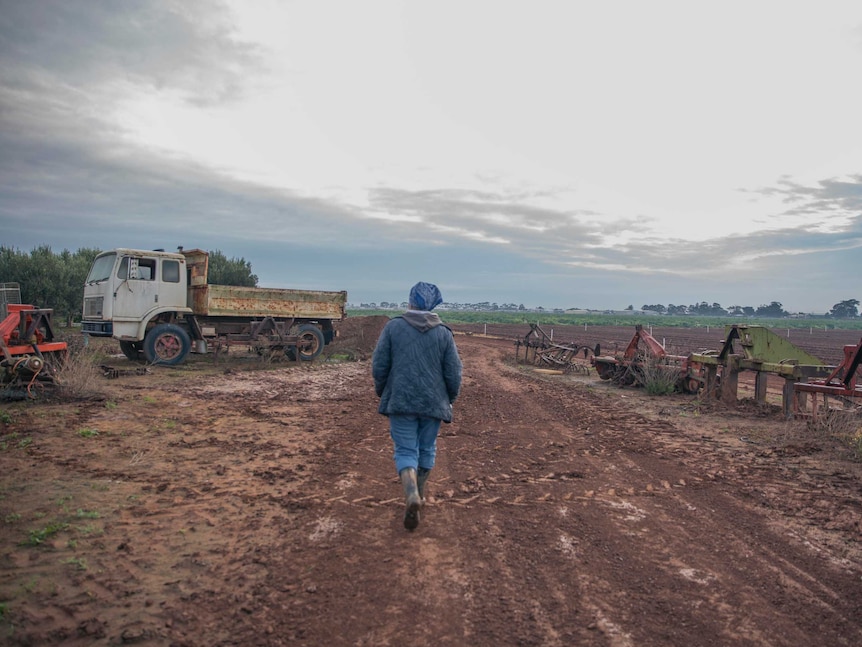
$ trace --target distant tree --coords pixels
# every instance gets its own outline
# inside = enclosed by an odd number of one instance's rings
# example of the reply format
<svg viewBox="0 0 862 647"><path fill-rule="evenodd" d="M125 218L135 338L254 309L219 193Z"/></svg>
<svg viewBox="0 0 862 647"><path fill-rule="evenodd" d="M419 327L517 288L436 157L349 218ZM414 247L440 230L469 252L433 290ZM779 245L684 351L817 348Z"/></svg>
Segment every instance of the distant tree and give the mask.
<svg viewBox="0 0 862 647"><path fill-rule="evenodd" d="M670 315L683 315L688 314L687 307L683 305L679 305L669 304L666 312Z"/></svg>
<svg viewBox="0 0 862 647"><path fill-rule="evenodd" d="M661 304L647 305L646 304L641 307L641 310L648 311L652 311L656 312L663 315L666 311L666 307Z"/></svg>
<svg viewBox="0 0 862 647"><path fill-rule="evenodd" d="M64 249L59 256L62 273L59 279L59 290L58 301L54 307L57 314L65 317L67 327L71 327L73 319L80 316L82 312L83 288L91 265L96 256L101 252L97 248L82 248L73 253Z"/></svg>
<svg viewBox="0 0 862 647"><path fill-rule="evenodd" d="M12 247L0 247L0 282L14 282L20 285L22 302L40 307L53 309L56 317L64 317L69 326L75 316L81 313L83 298L83 288L90 265L100 250L94 249L81 249L74 253L64 249L60 254L55 254L50 246L45 245L34 248L29 254Z"/></svg>
<svg viewBox="0 0 862 647"><path fill-rule="evenodd" d="M256 287L258 283L258 276L252 273L251 264L243 258L227 258L221 250L209 251L208 278L208 283L218 285L239 286Z"/></svg>
<svg viewBox="0 0 862 647"><path fill-rule="evenodd" d="M520 304L518 307L519 312L520 311L522 311L526 310L524 304Z"/></svg>
<svg viewBox="0 0 862 647"><path fill-rule="evenodd" d="M828 314L828 316L838 318L850 318L859 316L858 307L860 304L859 300L855 299L848 299L834 305Z"/></svg>
<svg viewBox="0 0 862 647"><path fill-rule="evenodd" d="M624 309L628 311L632 311L634 310L633 305L630 304Z"/></svg>
<svg viewBox="0 0 862 647"><path fill-rule="evenodd" d="M760 305L755 311L756 316L764 317L779 318L787 316L788 314L783 308L783 306L780 302L774 301L767 305Z"/></svg>
<svg viewBox="0 0 862 647"><path fill-rule="evenodd" d="M29 255L16 248L12 247L0 246L0 282L5 283L18 283L23 286L27 275L29 264ZM0 313L4 318L6 313Z"/></svg>

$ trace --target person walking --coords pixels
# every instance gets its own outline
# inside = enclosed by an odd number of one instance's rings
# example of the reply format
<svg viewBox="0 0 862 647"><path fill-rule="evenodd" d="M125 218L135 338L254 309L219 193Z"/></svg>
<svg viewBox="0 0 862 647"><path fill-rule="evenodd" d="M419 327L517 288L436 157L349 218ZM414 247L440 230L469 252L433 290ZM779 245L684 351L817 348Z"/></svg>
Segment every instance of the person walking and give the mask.
<svg viewBox="0 0 862 647"><path fill-rule="evenodd" d="M379 413L388 416L394 451L393 458L405 495L404 527L412 531L419 525L421 507L425 501L425 487L430 473L435 464L438 433L442 422L452 422L453 404L461 391L462 363L451 331L432 310L444 300L437 285L419 281L410 290L407 311L391 319L382 331L372 356L372 373L376 394L380 398Z"/></svg>

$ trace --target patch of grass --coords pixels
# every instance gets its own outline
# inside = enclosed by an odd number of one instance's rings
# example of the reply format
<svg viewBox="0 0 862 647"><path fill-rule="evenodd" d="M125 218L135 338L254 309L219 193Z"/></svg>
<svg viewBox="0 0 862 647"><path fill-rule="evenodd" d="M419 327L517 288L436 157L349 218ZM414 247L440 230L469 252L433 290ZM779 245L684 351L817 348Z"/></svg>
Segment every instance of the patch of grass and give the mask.
<svg viewBox="0 0 862 647"><path fill-rule="evenodd" d="M146 395L142 398L144 403L149 404L155 404L157 403L157 399L152 396Z"/></svg>
<svg viewBox="0 0 862 647"><path fill-rule="evenodd" d="M17 513L9 513L4 518L4 523L11 524L16 522L21 519L21 514Z"/></svg>
<svg viewBox="0 0 862 647"><path fill-rule="evenodd" d="M98 511L89 511L78 509L76 515L78 518L95 519L101 518Z"/></svg>
<svg viewBox="0 0 862 647"><path fill-rule="evenodd" d="M327 356L327 361L338 362L350 362L355 361L355 356L353 353L342 351L334 353Z"/></svg>
<svg viewBox="0 0 862 647"><path fill-rule="evenodd" d="M0 451L5 451L12 447L23 449L31 445L33 441L31 437L19 437L17 431L3 436L0 440Z"/></svg>
<svg viewBox="0 0 862 647"><path fill-rule="evenodd" d="M90 438L95 437L99 435L99 431L94 429L86 428L77 431L76 434L83 438Z"/></svg>
<svg viewBox="0 0 862 647"><path fill-rule="evenodd" d="M73 557L64 561L63 563L68 564L74 566L76 570L83 571L87 570L87 565L86 561L82 558Z"/></svg>
<svg viewBox="0 0 862 647"><path fill-rule="evenodd" d="M0 423L6 424L10 424L14 421L13 420L12 416L8 413L4 411L0 411Z"/></svg>
<svg viewBox="0 0 862 647"><path fill-rule="evenodd" d="M5 451L8 447L10 442L12 442L18 438L18 434L15 432L3 436L0 440L0 451Z"/></svg>
<svg viewBox="0 0 862 647"><path fill-rule="evenodd" d="M84 526L77 526L75 529L79 534L84 535L100 535L103 531L92 524L88 524Z"/></svg>
<svg viewBox="0 0 862 647"><path fill-rule="evenodd" d="M106 401L105 403L105 407L107 410L111 410L115 409L119 406L116 402L110 401Z"/></svg>
<svg viewBox="0 0 862 647"><path fill-rule="evenodd" d="M40 529L31 530L23 544L29 546L39 546L52 537L57 534L68 529L69 523L54 522Z"/></svg>

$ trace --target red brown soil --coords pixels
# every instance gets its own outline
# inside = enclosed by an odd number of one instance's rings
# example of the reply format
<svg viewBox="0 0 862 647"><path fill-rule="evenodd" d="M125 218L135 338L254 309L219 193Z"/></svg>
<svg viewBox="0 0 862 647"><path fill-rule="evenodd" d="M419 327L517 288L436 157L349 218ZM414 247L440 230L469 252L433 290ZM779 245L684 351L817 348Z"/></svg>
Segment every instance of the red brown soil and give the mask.
<svg viewBox="0 0 862 647"><path fill-rule="evenodd" d="M387 419L377 414L368 358L384 319L358 318L344 322L341 340L332 348L358 361L277 364L232 352L227 358L196 357L184 366L103 380L100 396L70 403L54 399L0 404L0 640L12 645L560 645L632 646L751 645L862 645L862 468L844 446L769 407L742 400L734 407L703 402L693 395L654 397L583 375L552 375L514 363L514 340L528 331L510 326L493 339L456 325L456 338L464 363L464 382L453 422L442 429L430 498L416 532L403 529L401 492L393 467ZM610 353L616 335L624 348L634 329L609 332L599 341ZM134 366L119 355L109 360L119 370ZM587 343L582 336L557 337Z"/></svg>

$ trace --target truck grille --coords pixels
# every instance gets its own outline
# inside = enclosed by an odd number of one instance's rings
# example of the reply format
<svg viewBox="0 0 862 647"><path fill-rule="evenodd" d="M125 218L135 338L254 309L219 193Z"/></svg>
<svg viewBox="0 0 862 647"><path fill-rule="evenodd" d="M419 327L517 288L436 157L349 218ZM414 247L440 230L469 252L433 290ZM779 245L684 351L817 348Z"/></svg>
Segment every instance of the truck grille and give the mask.
<svg viewBox="0 0 862 647"><path fill-rule="evenodd" d="M101 319L103 316L103 297L99 296L100 297L89 297L84 300L84 307L83 316L87 319Z"/></svg>

